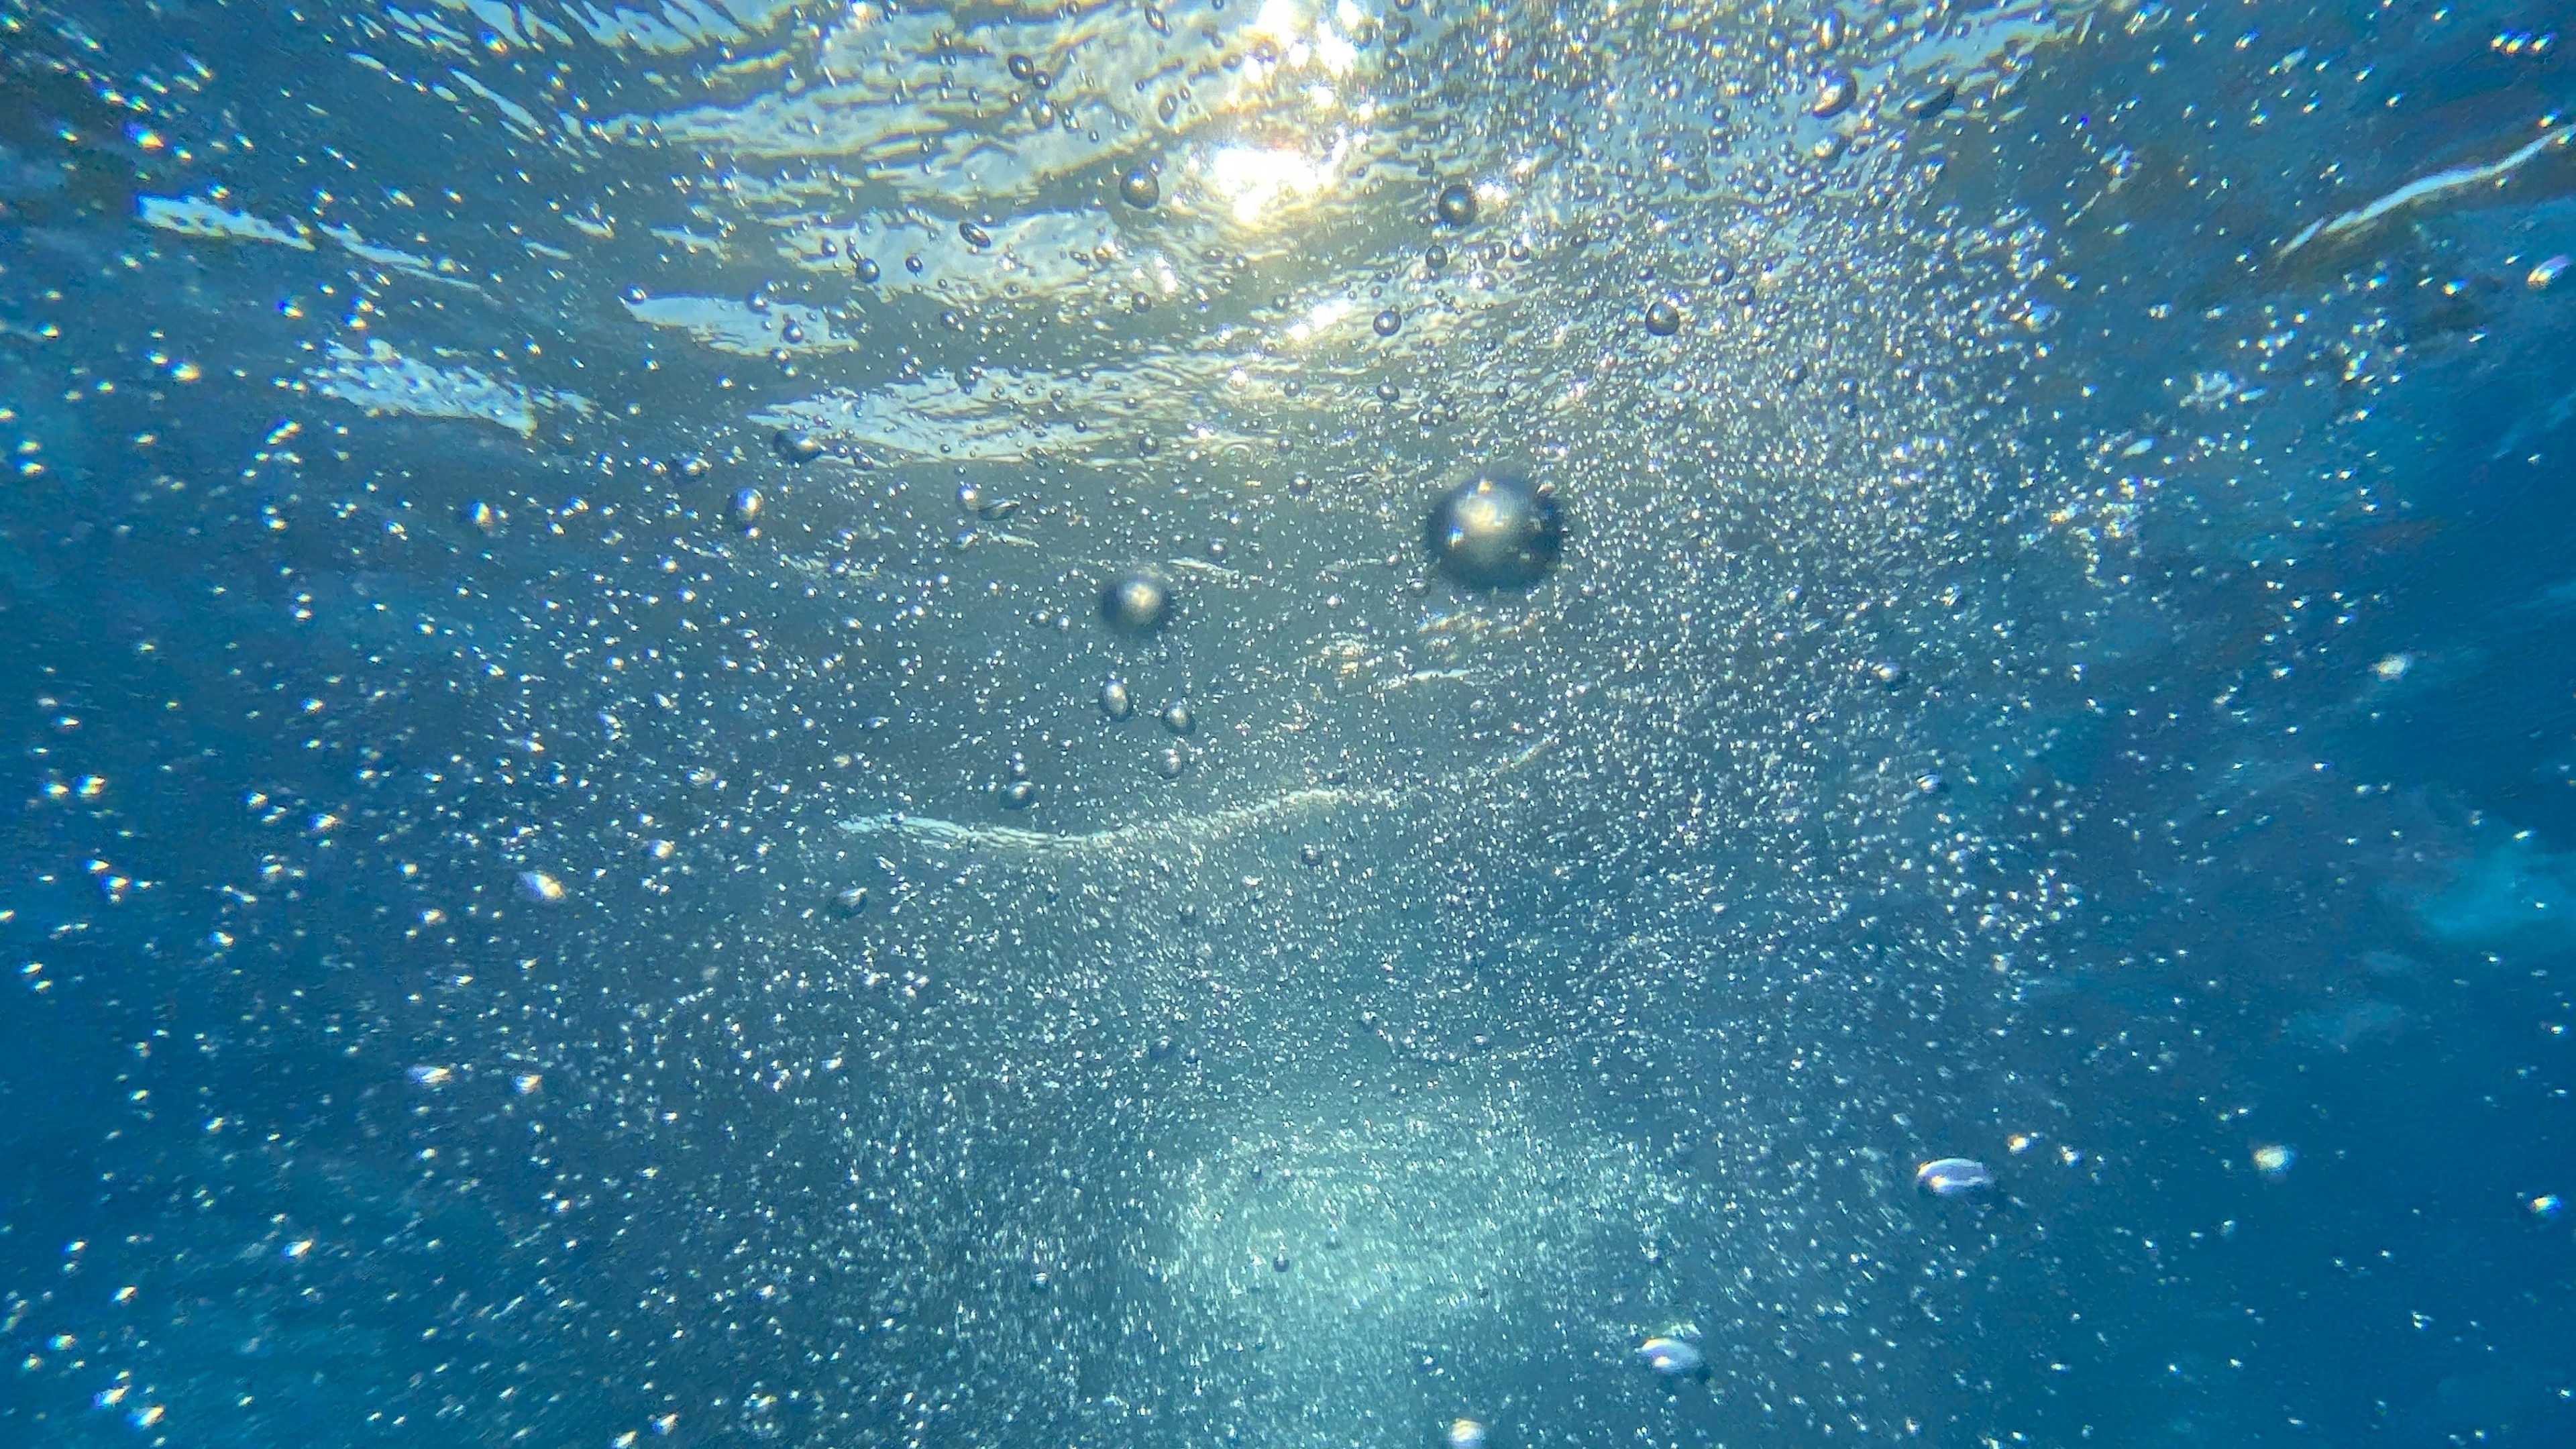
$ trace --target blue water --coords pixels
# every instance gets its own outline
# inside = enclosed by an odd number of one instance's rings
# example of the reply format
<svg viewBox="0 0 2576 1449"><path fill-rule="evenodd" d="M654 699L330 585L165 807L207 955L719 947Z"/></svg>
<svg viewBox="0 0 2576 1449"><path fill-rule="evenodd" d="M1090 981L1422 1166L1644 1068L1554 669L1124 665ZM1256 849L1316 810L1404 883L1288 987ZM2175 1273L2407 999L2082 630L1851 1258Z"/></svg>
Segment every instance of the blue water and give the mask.
<svg viewBox="0 0 2576 1449"><path fill-rule="evenodd" d="M1068 1446L2576 1443L2576 1000L2576 580L2562 562L2576 434L2574 35L2545 5L1515 7L1418 0L1033 7L0 4L0 640L18 762L0 857L0 1442L31 1445ZM1426 553L1425 513L1454 484L1500 470L1562 505L1563 553L1535 587L1486 590ZM1170 591L1159 628L1111 629L1100 589L1142 568ZM1985 1165L1944 1196L1916 1176L1947 1157Z"/></svg>

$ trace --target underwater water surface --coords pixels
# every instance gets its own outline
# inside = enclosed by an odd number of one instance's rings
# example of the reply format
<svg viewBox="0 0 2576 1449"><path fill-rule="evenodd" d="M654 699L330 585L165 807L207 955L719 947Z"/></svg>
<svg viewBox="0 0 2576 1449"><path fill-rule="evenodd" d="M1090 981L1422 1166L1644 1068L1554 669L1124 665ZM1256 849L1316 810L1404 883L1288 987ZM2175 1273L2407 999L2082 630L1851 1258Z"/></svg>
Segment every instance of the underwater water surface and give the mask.
<svg viewBox="0 0 2576 1449"><path fill-rule="evenodd" d="M770 0L0 0L0 801L0 1444L39 1446L968 1446L2558 1445L2576 1438L2576 596L2576 17L2540 3L1227 0L796 4Z"/></svg>

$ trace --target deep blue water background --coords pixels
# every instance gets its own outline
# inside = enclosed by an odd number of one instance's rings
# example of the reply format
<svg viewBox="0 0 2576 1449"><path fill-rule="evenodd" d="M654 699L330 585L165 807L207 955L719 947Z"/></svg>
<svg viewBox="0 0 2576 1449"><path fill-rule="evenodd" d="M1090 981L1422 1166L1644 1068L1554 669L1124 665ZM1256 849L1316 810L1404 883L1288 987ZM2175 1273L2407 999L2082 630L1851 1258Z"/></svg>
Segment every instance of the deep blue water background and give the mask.
<svg viewBox="0 0 2576 1449"><path fill-rule="evenodd" d="M1936 897L1888 877L1746 891L1717 925L1657 894L1693 855L1711 879L1760 882L1780 836L1750 808L1690 832L1664 813L1695 789L1723 794L1722 704L1682 744L1606 746L1505 808L1421 806L1332 826L1329 884L1258 898L1230 884L1298 880L1302 823L1075 918L1059 868L885 848L935 944L835 961L792 935L839 877L778 877L753 838L832 848L831 822L890 801L801 784L875 749L898 808L1010 824L957 763L989 771L1013 728L912 677L974 653L1026 608L975 613L833 680L729 684L715 642L668 640L700 678L675 721L593 753L562 742L622 709L549 609L590 610L685 535L705 548L710 587L801 655L832 649L837 611L779 602L803 585L721 517L735 474L773 482L752 401L720 402L712 378L763 366L639 336L617 291L649 274L660 155L567 158L360 88L324 18L269 7L18 9L0 75L0 441L42 467L0 501L0 667L17 759L0 883L0 1435L17 1444L1323 1441L1259 1405L1157 1424L1104 1418L1100 1402L1164 1382L1177 1401L1275 1360L1337 1362L1294 1329L1223 1355L1136 1306L1161 1232L1148 1150L1216 1161L1248 1084L1298 1065L1415 1080L1344 1007L1436 1001L1445 1082L1471 1080L1487 1040L1541 1096L1692 1182L1753 1206L1675 1213L1651 1271L1569 1265L1444 1343L1347 1333L1354 1396L1416 1395L1388 1409L1387 1442L1431 1442L1452 1411L1485 1414L1498 1442L2576 1443L2576 281L2524 280L2576 244L2575 161L2551 151L2509 186L2392 217L2345 250L2294 268L2266 258L2300 219L2345 210L2446 165L2482 165L2570 98L2564 60L2506 62L2490 38L2548 30L2540 7L2224 7L2123 35L2105 12L2028 80L2021 121L1963 133L1915 206L1978 216L2021 205L2050 230L2057 271L2082 278L2005 405L1957 424L2027 466L2045 500L1976 494L1958 575L1986 614L1923 609L1899 702L1811 697L1845 750L1949 753L1938 803L2074 899L2012 939L1945 935ZM471 193L434 221L487 292L403 315L412 354L451 346L601 406L529 436L451 418L374 416L273 384L314 363L283 300L326 322L344 257L198 244L134 219L202 182L131 140L132 108L102 93L200 56L213 78L168 127L257 140L225 164L265 215L322 189ZM1569 1368L1567 1281L1697 1318L1717 1371L1668 1397L1611 1347ZM1725 587L1624 553L1609 596L1578 600L1570 577L1546 606L1667 666L1638 687L1687 702L1704 675L1653 580ZM561 910L529 900L527 842L671 833L701 873L651 899L580 887ZM2125 429L2163 439L2136 522L2095 563L2042 520L2101 439ZM1185 1028L1118 961L1257 960L1264 932L1309 943L1312 963ZM1475 750L1482 711L1369 721L1315 758L1361 777ZM1913 1200L1862 1221L1863 1180L1954 1149L1988 1158L2004 1181L1980 1204ZM637 218L598 254L558 266L508 233L549 198L623 197ZM2309 313L2259 409L2182 411L2196 370L2254 378L2240 342L2264 310ZM2294 41L2373 67L2321 109L2241 126ZM1883 572L1928 596L1893 546L1774 540L1782 578ZM1221 763L1186 801L1125 795L1075 758L1088 828L1227 801ZM2142 158L2134 188L2077 217L2068 176L2090 174L2111 125ZM638 482L632 459L753 440L718 483ZM1064 986L1064 1017L1000 991L957 993L988 956ZM1741 1241L1804 1242L1798 1271L1730 1300ZM862 386L935 361L932 321L850 363ZM1456 970L1378 983L1377 942L1449 952ZM693 284L732 297L779 269L753 248ZM1275 676L1196 662L1190 687L1240 701ZM1228 626L1294 656L1312 601L1272 605L1285 623ZM935 973L922 1018L878 994L880 971ZM1920 824L1816 824L1821 858ZM1040 1096L1002 1067L1094 1073L1074 1101ZM849 1097L780 1089L847 1050ZM1670 508L1637 508L1639 531L1715 550ZM456 520L479 499L510 499L511 526L490 536ZM580 50L576 65L612 112L619 65ZM1541 86L1447 58L1468 92ZM1609 519L1575 544L1608 559L1628 546ZM922 462L918 495L939 503L956 470ZM954 342L1018 358L1060 339ZM1061 867L1073 902L1114 872ZM700 805L689 768L739 788ZM2257 1170L2258 1146L2288 1144L2288 1170Z"/></svg>

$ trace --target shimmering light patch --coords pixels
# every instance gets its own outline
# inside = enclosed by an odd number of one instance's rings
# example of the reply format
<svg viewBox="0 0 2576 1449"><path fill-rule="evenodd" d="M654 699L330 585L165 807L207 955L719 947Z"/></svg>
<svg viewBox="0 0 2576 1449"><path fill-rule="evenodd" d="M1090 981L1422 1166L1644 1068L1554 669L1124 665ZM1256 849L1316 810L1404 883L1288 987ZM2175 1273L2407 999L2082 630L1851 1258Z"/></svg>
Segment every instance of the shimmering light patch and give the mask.
<svg viewBox="0 0 2576 1449"><path fill-rule="evenodd" d="M330 344L326 362L303 373L303 386L361 407L371 414L407 414L420 417L465 419L494 423L526 436L534 433L539 408L564 408L587 413L590 402L574 393L530 389L488 377L473 367L442 368L414 361L380 339L371 341L363 355L338 343Z"/></svg>
<svg viewBox="0 0 2576 1449"><path fill-rule="evenodd" d="M1211 1343L1267 1342L1258 1371L1245 1371L1246 1398L1267 1413L1298 1405L1315 1443L1398 1442L1385 1415L1419 1373L1403 1346L1470 1343L1483 1326L1530 1304L1550 1304L1552 1354L1623 1340L1632 1329L1595 1318L1609 1303L1586 1287L1626 1272L1695 1196L1694 1185L1664 1173L1632 1144L1582 1131L1514 1082L1446 1083L1442 1096L1409 1098L1402 1108L1357 1117L1319 1109L1319 1099L1294 1090L1269 1103L1247 1103L1223 1150L1176 1165L1162 1188L1157 1279L1200 1317L1196 1331ZM1480 1425L1451 1443L1484 1443Z"/></svg>
<svg viewBox="0 0 2576 1449"><path fill-rule="evenodd" d="M464 48L468 36L477 31L488 31L484 47L494 54L505 54L510 44L546 46L568 45L573 37L558 26L521 9L484 0L437 0L434 10L411 13L388 8L388 19L403 29L444 38L457 48ZM619 10L619 18L645 23L634 11ZM437 13L444 11L458 23L450 24Z"/></svg>
<svg viewBox="0 0 2576 1449"><path fill-rule="evenodd" d="M841 393L783 403L755 416L763 426L799 429L818 439L829 439L863 451L1007 462L1026 458L1046 440L1042 432L1002 395L987 400L945 373L861 395Z"/></svg>
<svg viewBox="0 0 2576 1449"><path fill-rule="evenodd" d="M1223 354L1152 353L1134 367L1085 374L998 369L981 374L971 385L945 372L860 393L842 389L773 405L754 417L764 427L797 429L861 454L903 454L959 460L1011 461L1044 454L1080 456L1107 446L1125 448L1111 424L1192 427L1200 444L1219 451L1249 447L1253 438L1242 430L1192 424L1180 401L1243 372L1236 385L1252 382L1274 389L1298 364L1284 355L1241 365ZM1155 285L1169 273L1138 276L1139 286Z"/></svg>
<svg viewBox="0 0 2576 1449"><path fill-rule="evenodd" d="M2308 225L2280 248L2275 259L2285 258L2317 238L2333 239L2362 230L2392 212L2478 186L2503 184L2527 163L2545 151L2565 146L2569 131L2547 131L2493 163L2445 168L2398 187L2363 207Z"/></svg>
<svg viewBox="0 0 2576 1449"><path fill-rule="evenodd" d="M494 106L517 133L530 138L546 138L546 126L530 111L462 71L451 69L449 75L457 84L479 96Z"/></svg>
<svg viewBox="0 0 2576 1449"><path fill-rule="evenodd" d="M1978 90L2011 76L2043 47L2081 33L2087 7L2055 7L2029 0L2009 0L1957 25L1943 27L1910 45L1896 60L1890 82L1899 89L1912 81L1947 76L1964 92Z"/></svg>
<svg viewBox="0 0 2576 1449"><path fill-rule="evenodd" d="M855 345L851 339L834 334L828 314L820 308L779 303L757 311L740 301L702 296L667 296L625 303L629 314L648 325L684 330L705 346L728 353L759 356L781 349L796 351L843 350Z"/></svg>
<svg viewBox="0 0 2576 1449"><path fill-rule="evenodd" d="M456 263L446 258L435 259L396 249L372 244L352 227L324 224L318 230L353 255L380 266L400 270L423 279L443 282L470 290L481 290L476 284L460 275Z"/></svg>
<svg viewBox="0 0 2576 1449"><path fill-rule="evenodd" d="M1090 276L1083 259L1115 256L1121 243L1115 228L1099 216L1060 211L1043 211L996 219L987 229L992 244L984 248L965 245L954 226L932 226L894 216L869 216L846 230L807 221L790 233L789 244L807 268L843 275L862 258L873 261L880 272L870 286L881 293L928 291L953 299L999 295L1011 289L1057 291L1076 285ZM821 247L829 239L844 255L826 257Z"/></svg>
<svg viewBox="0 0 2576 1449"><path fill-rule="evenodd" d="M1300 0L1265 0L1251 27L1252 34L1276 41L1283 50L1279 65L1292 69L1315 64L1335 75L1347 73L1357 60L1357 47L1334 27L1333 17L1309 13Z"/></svg>
<svg viewBox="0 0 2576 1449"><path fill-rule="evenodd" d="M261 241L307 251L314 250L312 242L297 231L290 231L252 215L227 210L207 200L138 197L138 215L146 225L200 239Z"/></svg>
<svg viewBox="0 0 2576 1449"><path fill-rule="evenodd" d="M1352 805L1391 808L1399 802L1392 793L1309 788L1194 816L1076 834L1061 834L1004 826L967 824L929 817L886 814L842 821L840 830L858 836L894 834L937 846L973 847L1041 853L1110 850L1139 845L1204 842L1279 819L1297 817Z"/></svg>
<svg viewBox="0 0 2576 1449"><path fill-rule="evenodd" d="M1286 330L1291 341L1305 342L1326 331L1351 316L1358 310L1356 302L1345 296L1318 301L1310 308L1304 317Z"/></svg>
<svg viewBox="0 0 2576 1449"><path fill-rule="evenodd" d="M1251 226L1287 208L1314 201L1334 184L1340 165L1353 148L1352 138L1344 137L1323 158L1310 157L1285 147L1234 145L1221 148L1209 157L1204 172L1208 191L1226 206L1236 224Z"/></svg>

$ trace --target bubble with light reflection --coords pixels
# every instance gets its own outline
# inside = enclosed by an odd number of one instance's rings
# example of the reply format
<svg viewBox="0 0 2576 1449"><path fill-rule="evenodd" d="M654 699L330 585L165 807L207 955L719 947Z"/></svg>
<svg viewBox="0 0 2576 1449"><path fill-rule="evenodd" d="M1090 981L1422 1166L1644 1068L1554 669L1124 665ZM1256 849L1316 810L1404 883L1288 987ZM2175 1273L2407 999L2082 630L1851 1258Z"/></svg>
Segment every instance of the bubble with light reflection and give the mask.
<svg viewBox="0 0 2576 1449"><path fill-rule="evenodd" d="M1929 1195L1944 1198L1962 1197L1981 1192L1993 1184L1992 1172L1983 1163L1970 1159L1953 1157L1929 1161L1919 1167L1916 1176L1917 1186Z"/></svg>
<svg viewBox="0 0 2576 1449"><path fill-rule="evenodd" d="M1112 579L1100 593L1100 611L1104 622L1118 633L1141 637L1158 631L1168 623L1172 609L1171 585L1161 574L1149 569L1136 569Z"/></svg>
<svg viewBox="0 0 2576 1449"><path fill-rule="evenodd" d="M1425 541L1433 566L1456 582L1474 589L1526 589L1538 584L1557 563L1563 544L1563 516L1552 490L1509 472L1487 469L1452 487L1434 504L1426 524Z"/></svg>

